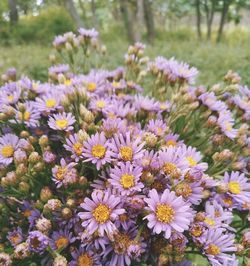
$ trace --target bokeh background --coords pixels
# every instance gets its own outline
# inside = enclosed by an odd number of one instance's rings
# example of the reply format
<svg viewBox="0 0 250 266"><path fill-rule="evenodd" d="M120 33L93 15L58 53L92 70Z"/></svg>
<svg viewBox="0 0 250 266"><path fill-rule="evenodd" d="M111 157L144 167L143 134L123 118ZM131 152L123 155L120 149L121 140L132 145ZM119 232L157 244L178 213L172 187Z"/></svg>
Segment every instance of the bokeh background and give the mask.
<svg viewBox="0 0 250 266"><path fill-rule="evenodd" d="M100 33L102 43L107 46L107 54L103 66L109 69L116 66L124 60L123 56L129 44L138 41L142 42L147 44L147 52L150 57L161 55L168 58L173 57L187 62L200 70L198 84L210 85L220 81L229 68L240 74L245 84L250 85L250 1L246 0L0 0L0 72L2 73L11 66L16 67L19 75L26 74L35 79L45 80L47 76L47 68L51 64L48 59L53 52L51 43L55 35L61 34L67 31L76 31L80 27L90 28L95 27Z"/></svg>

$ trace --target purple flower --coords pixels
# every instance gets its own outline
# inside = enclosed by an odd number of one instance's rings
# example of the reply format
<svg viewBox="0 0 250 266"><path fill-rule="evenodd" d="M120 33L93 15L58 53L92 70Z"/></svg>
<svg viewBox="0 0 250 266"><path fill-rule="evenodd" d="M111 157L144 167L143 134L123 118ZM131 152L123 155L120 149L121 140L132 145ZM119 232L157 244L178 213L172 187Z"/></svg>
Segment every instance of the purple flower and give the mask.
<svg viewBox="0 0 250 266"><path fill-rule="evenodd" d="M110 147L114 153L115 158L126 162L129 161L131 162L142 158L144 153L143 146L144 146L144 142L140 143L142 141L139 137L135 139L133 139L132 134L128 131L124 137L122 134L115 134L113 139L112 140Z"/></svg>
<svg viewBox="0 0 250 266"><path fill-rule="evenodd" d="M81 140L80 142L79 136L76 134L72 134L74 135L70 135L67 139L66 137L66 144L63 145L66 150L72 153L71 158L75 160L77 162L79 161L81 154L82 156L83 150L83 144Z"/></svg>
<svg viewBox="0 0 250 266"><path fill-rule="evenodd" d="M42 254L48 245L49 244L49 240L47 236L43 234L39 231L31 231L28 236L27 241L27 242L29 246L29 250L32 252L38 253Z"/></svg>
<svg viewBox="0 0 250 266"><path fill-rule="evenodd" d="M149 197L143 200L149 205L145 209L149 211L149 214L143 218L148 220L148 227L153 230L154 233L159 234L163 231L165 238L169 239L173 231L176 231L181 233L188 229L193 217L193 212L190 206L190 204L183 201L182 197L177 197L173 191L170 192L168 189L165 189L162 195L159 195L155 189L154 189L149 192Z"/></svg>
<svg viewBox="0 0 250 266"><path fill-rule="evenodd" d="M101 166L111 162L111 157L113 154L111 150L109 149L109 145L105 137L104 132L102 132L91 136L84 144L84 152L82 153L82 157L87 158L83 161L87 162L91 161L94 165L95 163L98 170L102 167Z"/></svg>
<svg viewBox="0 0 250 266"><path fill-rule="evenodd" d="M68 228L65 228L58 231L54 231L51 236L50 246L55 250L61 250L67 247L67 246L75 241L75 237L74 237L72 232L70 232Z"/></svg>
<svg viewBox="0 0 250 266"><path fill-rule="evenodd" d="M49 93L47 93L44 95L36 98L36 106L38 110L42 113L48 114L53 111L60 109L60 95L59 93L51 92Z"/></svg>
<svg viewBox="0 0 250 266"><path fill-rule="evenodd" d="M94 28L90 29L79 28L78 31L80 35L81 36L85 38L83 39L88 39L97 38L99 34Z"/></svg>
<svg viewBox="0 0 250 266"><path fill-rule="evenodd" d="M65 160L63 158L60 160L60 164L62 165L57 165L53 168L52 169L53 178L52 179L56 184L58 188L62 186L63 185L67 186L68 185L76 182L77 178L77 172L75 168L73 167L77 164L74 162L70 162L72 163L67 164Z"/></svg>
<svg viewBox="0 0 250 266"><path fill-rule="evenodd" d="M160 120L158 119L156 120L150 120L146 128L147 128L147 130L153 133L157 136L163 136L167 128L167 125L162 121L164 120Z"/></svg>
<svg viewBox="0 0 250 266"><path fill-rule="evenodd" d="M8 165L12 163L13 159L14 152L18 149L19 145L19 139L16 135L12 134L7 134L0 137L0 164Z"/></svg>
<svg viewBox="0 0 250 266"><path fill-rule="evenodd" d="M7 238L10 242L13 247L14 247L19 244L23 241L22 230L20 227L16 227L18 228L8 233Z"/></svg>
<svg viewBox="0 0 250 266"><path fill-rule="evenodd" d="M66 131L68 131L73 130L73 126L72 126L75 122L76 121L74 117L71 113L65 113L65 112L63 113L55 114L50 117L48 123L49 127L55 130Z"/></svg>
<svg viewBox="0 0 250 266"><path fill-rule="evenodd" d="M228 254L226 253L235 252L236 248L234 244L234 235L232 234L227 234L223 233L223 229L210 229L205 232L202 237L203 248L203 252L207 257L212 266L217 266L226 265L224 264L223 264L226 259L228 262L233 260L233 258ZM230 264L225 264L228 265Z"/></svg>
<svg viewBox="0 0 250 266"><path fill-rule="evenodd" d="M137 193L141 191L144 186L140 181L140 177L142 173L142 168L137 166L133 166L130 162L125 162L127 163L120 163L112 169L111 168L110 175L111 178L107 180L111 183L114 188L117 188L121 195L129 195L137 192Z"/></svg>
<svg viewBox="0 0 250 266"><path fill-rule="evenodd" d="M113 195L106 191L105 192L99 191L93 191L91 195L92 199L86 198L85 199L81 206L85 211L78 214L81 219L83 220L82 225L90 234L93 234L96 230L102 237L106 231L106 234L111 235L117 230L113 222L117 219L119 215L124 213L126 211L119 206L121 202L120 198Z"/></svg>
<svg viewBox="0 0 250 266"><path fill-rule="evenodd" d="M102 265L100 261L100 255L96 252L95 254L94 248L92 249L88 249L85 247L80 247L79 249L72 252L72 255L73 259L69 264L69 266L88 266L86 265L94 266L98 266Z"/></svg>

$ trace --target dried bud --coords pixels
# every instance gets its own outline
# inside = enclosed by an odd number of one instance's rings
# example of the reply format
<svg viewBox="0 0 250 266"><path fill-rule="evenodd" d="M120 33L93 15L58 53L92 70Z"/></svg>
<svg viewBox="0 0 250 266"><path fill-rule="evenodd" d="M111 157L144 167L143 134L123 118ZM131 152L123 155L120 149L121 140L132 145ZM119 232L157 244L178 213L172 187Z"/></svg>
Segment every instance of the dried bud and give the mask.
<svg viewBox="0 0 250 266"><path fill-rule="evenodd" d="M17 176L20 177L24 175L28 172L28 169L26 165L22 163L23 164L20 164L17 166L16 173Z"/></svg>
<svg viewBox="0 0 250 266"><path fill-rule="evenodd" d="M147 146L150 147L155 147L156 143L157 145L158 140L157 136L155 134L148 132L146 134L145 132L144 138Z"/></svg>
<svg viewBox="0 0 250 266"><path fill-rule="evenodd" d="M68 200L67 198L66 205L71 208L75 207L76 203L74 199L69 198Z"/></svg>
<svg viewBox="0 0 250 266"><path fill-rule="evenodd" d="M45 135L44 135L40 137L39 140L39 145L43 147L47 146L49 142L48 137Z"/></svg>
<svg viewBox="0 0 250 266"><path fill-rule="evenodd" d="M195 221L199 222L203 222L205 220L206 216L204 212L198 212L195 216Z"/></svg>
<svg viewBox="0 0 250 266"><path fill-rule="evenodd" d="M22 181L22 182L19 183L19 190L22 192L29 192L30 186L27 182Z"/></svg>
<svg viewBox="0 0 250 266"><path fill-rule="evenodd" d="M23 131L20 133L20 137L24 138L28 138L30 135L28 131Z"/></svg>
<svg viewBox="0 0 250 266"><path fill-rule="evenodd" d="M54 259L53 264L52 266L68 266L68 263L66 258L61 255L59 255Z"/></svg>
<svg viewBox="0 0 250 266"><path fill-rule="evenodd" d="M221 183L223 182L219 183L219 185L217 187L217 192L221 194L223 194L227 192L228 192L228 185L225 183Z"/></svg>
<svg viewBox="0 0 250 266"><path fill-rule="evenodd" d="M38 230L43 233L48 233L48 232L52 227L51 221L47 219L42 217L43 218L40 218L37 220L35 225L37 229Z"/></svg>
<svg viewBox="0 0 250 266"><path fill-rule="evenodd" d="M62 210L62 214L63 218L68 220L69 219L72 217L72 213L71 209L66 207L67 208L63 208Z"/></svg>
<svg viewBox="0 0 250 266"><path fill-rule="evenodd" d="M79 184L83 185L87 185L88 183L88 181L86 177L84 176L80 176L79 180Z"/></svg>
<svg viewBox="0 0 250 266"><path fill-rule="evenodd" d="M51 200L47 200L49 201L45 204L44 209L51 211L55 211L60 209L62 206L62 204L60 200L56 199L49 199Z"/></svg>
<svg viewBox="0 0 250 266"><path fill-rule="evenodd" d="M44 162L41 161L41 162L36 163L33 167L33 169L35 172L39 172L43 170L45 166Z"/></svg>
<svg viewBox="0 0 250 266"><path fill-rule="evenodd" d="M45 202L52 198L53 194L50 188L46 186L47 187L43 187L40 192L40 199L44 202Z"/></svg>
<svg viewBox="0 0 250 266"><path fill-rule="evenodd" d="M20 244L18 244L15 248L14 253L14 257L19 260L25 259L25 258L29 257L30 253L28 247L28 243L24 242Z"/></svg>
<svg viewBox="0 0 250 266"><path fill-rule="evenodd" d="M29 157L28 160L30 163L34 164L40 161L41 160L41 156L36 152L32 152Z"/></svg>

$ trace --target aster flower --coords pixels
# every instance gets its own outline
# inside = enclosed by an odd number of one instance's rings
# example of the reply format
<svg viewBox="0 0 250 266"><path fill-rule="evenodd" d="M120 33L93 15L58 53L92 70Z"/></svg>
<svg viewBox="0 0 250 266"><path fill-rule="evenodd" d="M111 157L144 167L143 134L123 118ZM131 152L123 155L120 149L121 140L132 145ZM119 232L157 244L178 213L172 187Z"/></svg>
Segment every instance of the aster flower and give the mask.
<svg viewBox="0 0 250 266"><path fill-rule="evenodd" d="M114 153L115 158L126 162L128 161L133 162L131 161L137 160L143 157L144 150L143 149L144 143L139 143L142 141L139 137L135 139L133 139L132 134L128 131L124 137L122 134L115 134L110 145L110 147Z"/></svg>
<svg viewBox="0 0 250 266"><path fill-rule="evenodd" d="M36 106L38 110L42 113L48 114L52 112L53 111L58 110L61 108L60 105L60 94L55 92L49 92L42 96L36 98Z"/></svg>
<svg viewBox="0 0 250 266"><path fill-rule="evenodd" d="M133 117L136 113L135 107L130 103L129 102L125 103L124 102L120 100L121 101L114 101L103 109L103 115L106 117L111 118L118 117L120 118Z"/></svg>
<svg viewBox="0 0 250 266"><path fill-rule="evenodd" d="M142 168L137 166L137 167L133 166L130 162L125 162L127 163L120 163L112 169L110 171L110 176L111 178L107 180L111 183L114 188L117 188L121 195L129 195L138 192L140 192L144 186L139 180L142 173Z"/></svg>
<svg viewBox="0 0 250 266"><path fill-rule="evenodd" d="M117 230L113 222L118 218L118 215L122 214L126 211L119 206L121 202L120 198L110 194L109 192L93 191L91 195L92 199L86 198L85 199L81 206L85 211L78 214L81 219L83 220L82 225L89 233L89 234L93 234L96 230L102 237L105 233L111 235Z"/></svg>
<svg viewBox="0 0 250 266"><path fill-rule="evenodd" d="M86 162L90 162L89 161L96 165L96 166L98 170L100 169L102 165L104 165L112 160L111 157L113 154L111 150L109 148L109 144L105 137L104 132L102 132L91 136L84 144L84 152L82 153L82 157L87 159L83 160Z"/></svg>
<svg viewBox="0 0 250 266"><path fill-rule="evenodd" d="M55 114L50 117L48 123L49 127L55 130L66 131L68 131L73 130L73 126L72 126L75 122L76 121L74 117L71 113L64 113L66 112L59 114Z"/></svg>
<svg viewBox="0 0 250 266"><path fill-rule="evenodd" d="M19 86L18 87L16 82L10 82L1 87L0 94L0 106L7 105L12 105L17 103L20 97L22 92L20 87Z"/></svg>
<svg viewBox="0 0 250 266"><path fill-rule="evenodd" d="M18 228L8 233L7 238L10 242L13 247L14 247L21 243L23 239L22 233L22 229L20 227L16 227Z"/></svg>
<svg viewBox="0 0 250 266"><path fill-rule="evenodd" d="M4 252L0 252L0 265L9 266L13 265L12 264L12 260L10 255Z"/></svg>
<svg viewBox="0 0 250 266"><path fill-rule="evenodd" d="M8 165L12 163L15 150L17 150L19 146L19 139L16 135L12 134L6 134L1 137L0 138L0 164Z"/></svg>
<svg viewBox="0 0 250 266"><path fill-rule="evenodd" d="M60 165L57 165L53 168L52 169L53 178L51 179L54 181L58 188L62 186L63 185L67 186L67 185L75 183L77 179L77 172L75 168L73 167L77 164L73 162L72 162L68 164L66 162L63 158L60 161Z"/></svg>
<svg viewBox="0 0 250 266"><path fill-rule="evenodd" d="M63 228L65 229L61 229L58 231L54 231L51 236L50 246L55 250L61 250L67 247L67 246L75 241L75 237L74 237L72 232L70 232L68 228Z"/></svg>
<svg viewBox="0 0 250 266"><path fill-rule="evenodd" d="M126 121L119 118L106 118L108 119L103 119L103 123L101 129L103 132L104 130L105 135L107 138L111 138L114 134L120 132L125 134L126 130Z"/></svg>
<svg viewBox="0 0 250 266"><path fill-rule="evenodd" d="M96 266L100 266L101 264L100 259L100 255L96 252L94 252L94 249L88 249L87 251L86 247L80 247L79 249L72 252L72 255L73 259L69 264L69 266L83 266L87 265Z"/></svg>
<svg viewBox="0 0 250 266"><path fill-rule="evenodd" d="M165 136L164 137L164 146L168 147L171 146L176 147L174 146L179 146L183 145L183 141L178 140L179 138L179 136L180 135L171 133Z"/></svg>
<svg viewBox="0 0 250 266"><path fill-rule="evenodd" d="M73 159L77 162L79 161L81 154L82 156L83 150L83 142L81 141L80 140L78 135L76 134L72 134L74 135L70 135L67 139L66 137L66 144L63 145L65 149L71 153L72 154L71 157Z"/></svg>
<svg viewBox="0 0 250 266"><path fill-rule="evenodd" d="M106 108L109 104L109 100L106 98L92 98L89 105L89 109L93 110L94 111L101 111Z"/></svg>
<svg viewBox="0 0 250 266"><path fill-rule="evenodd" d="M228 188L228 192L226 194L233 199L233 202L240 204L250 204L250 184L244 174L245 173L234 172L230 172L232 173L225 172L224 177L221 181L223 183L227 184Z"/></svg>
<svg viewBox="0 0 250 266"><path fill-rule="evenodd" d="M158 119L156 120L150 120L146 128L149 131L153 133L157 136L163 136L167 128L167 126L163 121L163 120Z"/></svg>
<svg viewBox="0 0 250 266"><path fill-rule="evenodd" d="M80 28L78 31L81 37L85 38L83 39L88 39L97 38L99 34L94 28L90 29L88 29Z"/></svg>
<svg viewBox="0 0 250 266"><path fill-rule="evenodd" d="M230 112L228 111L224 111L219 114L219 117L217 122L221 130L228 138L233 139L237 136L238 130L233 128L234 122L234 120Z"/></svg>
<svg viewBox="0 0 250 266"><path fill-rule="evenodd" d="M63 64L59 65L55 65L49 68L49 76L51 77L55 75L62 74L64 74L69 71L69 65Z"/></svg>
<svg viewBox="0 0 250 266"><path fill-rule="evenodd" d="M42 254L48 245L49 244L49 240L47 236L43 234L39 231L31 231L28 236L27 241L27 242L29 246L29 250L32 252L38 253Z"/></svg>
<svg viewBox="0 0 250 266"><path fill-rule="evenodd" d="M143 200L149 205L145 209L149 211L149 214L143 218L148 220L148 227L153 230L154 233L159 234L163 232L166 239L169 239L171 235L173 230L181 233L188 229L193 217L193 212L190 206L190 204L183 201L182 197L177 197L173 191L170 192L168 189L165 189L162 195L159 195L155 189L154 189L149 192L148 198Z"/></svg>
<svg viewBox="0 0 250 266"><path fill-rule="evenodd" d="M206 256L211 264L211 265L216 266L223 266L224 261L227 260L228 262L233 260L229 253L231 252L235 252L236 248L234 244L234 235L230 234L225 234L222 229L211 229L207 231L206 231L204 235L203 236L202 243L204 244L203 248L203 252Z"/></svg>

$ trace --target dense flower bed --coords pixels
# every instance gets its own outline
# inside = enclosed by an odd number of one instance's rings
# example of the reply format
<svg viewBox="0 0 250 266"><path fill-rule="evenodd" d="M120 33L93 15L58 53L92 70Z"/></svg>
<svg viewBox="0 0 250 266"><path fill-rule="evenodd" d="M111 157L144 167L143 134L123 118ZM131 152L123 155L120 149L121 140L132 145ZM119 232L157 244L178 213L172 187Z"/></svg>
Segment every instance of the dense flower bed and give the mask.
<svg viewBox="0 0 250 266"><path fill-rule="evenodd" d="M79 29L79 36L71 33L56 37L53 45L58 53L50 58L56 63L59 57L64 60L64 64L56 64L49 69L49 78L46 84L23 76L17 80L15 70L11 69L1 77L5 82L0 89L0 174L1 178L0 207L1 214L0 225L0 265L52 265L56 266L73 265L85 266L98 265L190 265L198 258L198 265L205 265L206 261L213 265L234 266L249 262L250 234L249 228L250 190L249 174L250 136L249 126L250 114L250 90L240 84L240 77L231 71L225 76L224 81L209 88L193 85L198 72L196 68L175 60L161 57L151 60L144 55L145 45L138 43L129 47L125 60L125 66L111 71L99 68L106 48L98 42L98 33L94 30ZM148 95L143 94L143 87Z"/></svg>

